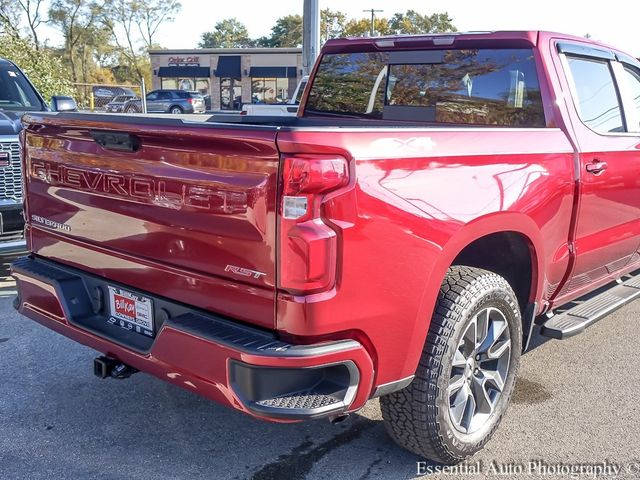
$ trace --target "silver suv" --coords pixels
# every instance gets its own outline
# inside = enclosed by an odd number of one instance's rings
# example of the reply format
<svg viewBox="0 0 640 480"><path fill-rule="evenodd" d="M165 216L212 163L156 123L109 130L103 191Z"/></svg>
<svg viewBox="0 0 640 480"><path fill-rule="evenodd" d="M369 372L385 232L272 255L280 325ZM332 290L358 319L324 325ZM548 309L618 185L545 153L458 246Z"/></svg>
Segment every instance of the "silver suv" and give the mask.
<svg viewBox="0 0 640 480"><path fill-rule="evenodd" d="M205 104L203 96L199 93L181 90L155 90L146 95L147 111L149 113L157 112L177 114L190 113L205 113ZM142 103L140 99L134 99L124 104L123 111L127 113L138 113L142 112Z"/></svg>

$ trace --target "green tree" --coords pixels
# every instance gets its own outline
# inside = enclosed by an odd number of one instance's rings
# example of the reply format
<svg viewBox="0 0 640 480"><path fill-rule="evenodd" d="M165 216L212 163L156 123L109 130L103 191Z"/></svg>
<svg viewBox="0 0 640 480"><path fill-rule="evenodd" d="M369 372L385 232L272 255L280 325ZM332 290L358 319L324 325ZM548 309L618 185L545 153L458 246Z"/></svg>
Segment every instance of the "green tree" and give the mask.
<svg viewBox="0 0 640 480"><path fill-rule="evenodd" d="M344 36L351 37L362 37L369 36L370 32L371 22L369 18L362 18L360 19L350 19L345 25L344 32ZM388 20L382 17L383 18L375 18L374 23L375 35L388 35L393 33Z"/></svg>
<svg viewBox="0 0 640 480"><path fill-rule="evenodd" d="M321 24L320 28L321 44L325 43L327 40L344 36L345 26L347 21L346 18L346 14L340 11L333 11L327 8L322 10L321 11Z"/></svg>
<svg viewBox="0 0 640 480"><path fill-rule="evenodd" d="M256 46L273 47L298 47L302 45L303 39L303 18L299 15L288 15L277 19L271 30L271 35L266 37L260 37L255 42ZM322 44L329 39L343 36L346 19L346 14L339 11L333 11L327 8L321 11L320 40Z"/></svg>
<svg viewBox="0 0 640 480"><path fill-rule="evenodd" d="M409 10L404 13L396 13L389 21L389 27L391 32L401 34L421 34L441 32L453 32L457 31L456 27L453 25L452 20L446 12L442 13L435 13L431 15L423 15L413 10Z"/></svg>
<svg viewBox="0 0 640 480"><path fill-rule="evenodd" d="M199 45L200 48L241 48L253 46L254 42L249 36L246 26L236 18L230 18L218 22L214 27L213 31L203 33Z"/></svg>
<svg viewBox="0 0 640 480"><path fill-rule="evenodd" d="M288 15L277 19L271 30L271 35L269 39L270 46L277 47L298 47L302 45L303 35L303 19L301 15Z"/></svg>
<svg viewBox="0 0 640 480"><path fill-rule="evenodd" d="M66 74L60 58L51 50L47 48L42 48L38 51L31 40L19 38L5 34L0 36L0 56L9 59L22 69L45 99L49 102L53 95L71 95L73 92L71 84Z"/></svg>
<svg viewBox="0 0 640 480"><path fill-rule="evenodd" d="M74 82L87 81L87 76L91 55L89 51L96 43L98 18L101 13L101 8L97 3L86 0L53 0L49 12L49 22L60 31L64 40L63 50L65 59L68 63L71 71L71 77Z"/></svg>

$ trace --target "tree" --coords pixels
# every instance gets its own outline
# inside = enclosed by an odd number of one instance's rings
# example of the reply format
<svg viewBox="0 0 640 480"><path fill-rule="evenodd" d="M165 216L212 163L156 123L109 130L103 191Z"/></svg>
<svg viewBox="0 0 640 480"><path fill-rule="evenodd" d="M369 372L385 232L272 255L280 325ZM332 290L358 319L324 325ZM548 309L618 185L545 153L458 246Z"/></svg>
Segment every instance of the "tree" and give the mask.
<svg viewBox="0 0 640 480"><path fill-rule="evenodd" d="M23 39L8 35L0 35L0 56L12 61L22 69L45 99L49 101L53 95L71 95L73 91L71 84L65 73L65 70L59 57L48 48L42 48L38 51L32 41L28 39Z"/></svg>
<svg viewBox="0 0 640 480"><path fill-rule="evenodd" d="M73 81L77 82L81 80L87 81L87 50L90 45L95 44L97 30L96 26L102 10L98 4L84 0L54 0L49 11L50 22L61 32L64 40L64 53L70 67Z"/></svg>
<svg viewBox="0 0 640 480"><path fill-rule="evenodd" d="M303 39L303 18L299 15L288 15L277 19L271 30L271 35L267 37L261 37L255 41L256 46L273 47L298 47L302 45ZM327 8L321 11L320 40L322 44L329 39L339 37L343 35L346 16L343 12L337 11L333 11Z"/></svg>
<svg viewBox="0 0 640 480"><path fill-rule="evenodd" d="M321 11L321 24L320 28L321 44L325 43L327 40L344 36L346 20L346 14L340 11L333 11L327 8L322 10Z"/></svg>
<svg viewBox="0 0 640 480"><path fill-rule="evenodd" d="M143 72L140 63L139 58L142 53L136 44L136 40L134 34L138 12L138 3L134 0L116 0L104 6L101 12L100 20L103 26L110 32L112 40L121 56L125 61L138 79L143 78Z"/></svg>
<svg viewBox="0 0 640 480"><path fill-rule="evenodd" d="M26 22L36 50L40 50L40 45L37 30L40 25L44 22L42 15L41 7L43 7L43 0L17 0L17 5L24 13L26 17Z"/></svg>
<svg viewBox="0 0 640 480"><path fill-rule="evenodd" d="M202 34L201 41L198 46L201 48L241 48L253 46L254 43L249 36L248 30L242 22L235 18L230 18L221 21L216 24L212 32L206 32Z"/></svg>
<svg viewBox="0 0 640 480"><path fill-rule="evenodd" d="M19 38L20 36L19 26L21 20L19 6L14 0L0 0L0 23L1 33L4 35L8 35L14 38Z"/></svg>
<svg viewBox="0 0 640 480"><path fill-rule="evenodd" d="M181 4L176 0L171 0L167 1L161 0L146 0L136 4L137 8L135 20L146 49L152 48L157 45L154 41L158 29L163 23L173 21L176 14L181 10Z"/></svg>
<svg viewBox="0 0 640 480"><path fill-rule="evenodd" d="M344 35L350 37L364 37L370 35L371 22L370 18L363 18L359 19L354 19L350 20L345 24ZM376 17L374 21L375 35L388 35L393 33L388 20L385 18L380 18Z"/></svg>
<svg viewBox="0 0 640 480"><path fill-rule="evenodd" d="M452 32L457 31L456 27L452 24L452 20L446 12L442 13L435 13L431 15L422 15L413 10L409 10L405 13L395 13L389 22L389 28L393 33L404 34L421 34L441 32Z"/></svg>
<svg viewBox="0 0 640 480"><path fill-rule="evenodd" d="M303 18L299 15L288 15L277 19L275 25L272 27L269 46L278 47L298 47L302 45L303 35Z"/></svg>

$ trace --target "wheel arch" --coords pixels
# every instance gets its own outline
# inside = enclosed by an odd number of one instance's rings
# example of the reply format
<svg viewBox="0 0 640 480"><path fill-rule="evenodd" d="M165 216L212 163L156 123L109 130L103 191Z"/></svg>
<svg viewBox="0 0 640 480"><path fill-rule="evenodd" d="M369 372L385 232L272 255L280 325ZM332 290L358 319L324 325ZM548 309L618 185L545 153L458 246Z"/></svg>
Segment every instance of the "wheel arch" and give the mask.
<svg viewBox="0 0 640 480"><path fill-rule="evenodd" d="M483 255L488 251L508 245L516 254L521 262L527 262L531 270L525 274L529 277L528 281L515 286L505 277L514 290L519 301L521 310L538 299L543 287L545 266L542 236L536 224L526 215L513 212L503 212L475 220L465 225L452 235L437 258L422 294L408 355L404 371L410 374L416 370L429 328L440 287L448 269L453 265L462 265L461 261L470 261L475 264L467 265L495 271L490 260L503 253L499 251L490 256ZM497 262L493 265L503 266L495 273L515 279L519 272L514 268L510 273L504 263Z"/></svg>

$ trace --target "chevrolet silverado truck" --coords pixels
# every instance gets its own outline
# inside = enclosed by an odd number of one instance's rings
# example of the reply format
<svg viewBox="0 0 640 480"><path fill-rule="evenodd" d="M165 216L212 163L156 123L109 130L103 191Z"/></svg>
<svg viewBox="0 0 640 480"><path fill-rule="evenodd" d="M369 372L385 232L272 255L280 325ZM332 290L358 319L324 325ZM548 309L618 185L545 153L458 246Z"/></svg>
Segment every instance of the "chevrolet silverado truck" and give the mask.
<svg viewBox="0 0 640 480"><path fill-rule="evenodd" d="M378 396L387 430L397 443L413 452L444 463L456 463L483 447L500 423L513 392L520 360L534 333L557 339L571 337L640 294L640 213L640 63L628 54L583 38L545 32L526 31L331 40L324 45L295 118L240 117L223 124L217 116L207 119L28 113L23 133L28 255L12 264L19 291L14 305L25 316L102 353L93 362L98 377L123 378L139 370L261 419L283 422L320 418L340 420Z"/></svg>
<svg viewBox="0 0 640 480"><path fill-rule="evenodd" d="M24 112L41 111L50 111L49 106L20 69L11 61L0 58L0 256L23 254L26 250L26 242L24 238L23 195L23 186L20 153L20 146L18 135L22 128L20 119ZM67 110L75 109L75 103L68 97L53 97L53 103Z"/></svg>

